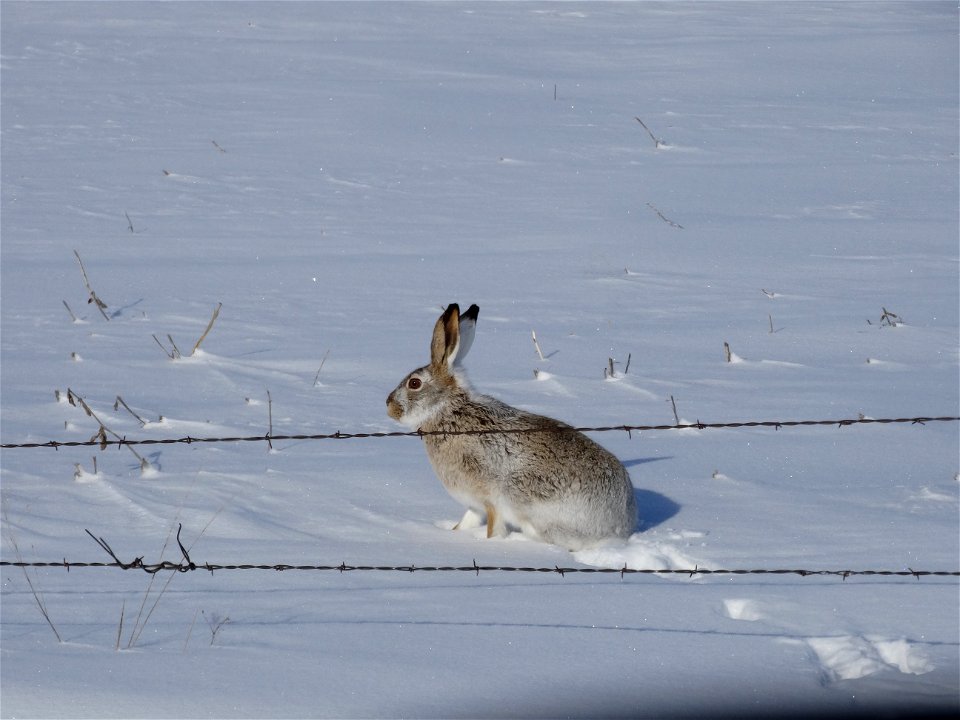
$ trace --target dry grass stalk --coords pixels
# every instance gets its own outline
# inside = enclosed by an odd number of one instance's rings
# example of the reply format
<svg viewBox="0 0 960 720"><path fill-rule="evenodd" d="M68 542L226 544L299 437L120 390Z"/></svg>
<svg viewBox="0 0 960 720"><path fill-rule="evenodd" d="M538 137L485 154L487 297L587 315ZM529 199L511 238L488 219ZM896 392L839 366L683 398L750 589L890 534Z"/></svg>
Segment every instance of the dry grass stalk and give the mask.
<svg viewBox="0 0 960 720"><path fill-rule="evenodd" d="M325 353L321 361L320 366L317 372L313 383L313 387L317 386L320 374L326 361L330 351L329 348Z"/></svg>
<svg viewBox="0 0 960 720"><path fill-rule="evenodd" d="M109 321L110 317L105 313L105 309L108 307L97 295L91 286L83 264L78 252L75 249L74 252L82 273L84 282L89 294L88 303L94 303L104 318Z"/></svg>
<svg viewBox="0 0 960 720"><path fill-rule="evenodd" d="M180 358L181 356L175 344L173 344L173 350L168 350L160 341L154 333L152 336L155 341L161 348L164 352L171 360L175 360ZM168 334L168 336L172 344L172 339Z"/></svg>
<svg viewBox="0 0 960 720"><path fill-rule="evenodd" d="M200 609L197 609L188 630L183 647L183 652L186 652L189 641L192 634L193 629L195 625L197 617L200 613Z"/></svg>
<svg viewBox="0 0 960 720"><path fill-rule="evenodd" d="M194 346L190 354L192 357L199 348L201 344L207 336L212 328L219 314L223 304L219 302L205 330Z"/></svg>
<svg viewBox="0 0 960 720"><path fill-rule="evenodd" d="M541 361L546 361L546 359L542 352L542 351L539 345L535 331L531 331L532 336L532 340L536 351L538 356Z"/></svg>
<svg viewBox="0 0 960 720"><path fill-rule="evenodd" d="M119 651L121 639L123 628L125 609L125 599L122 603L120 618L119 622L117 635L115 645L115 651Z"/></svg>
<svg viewBox="0 0 960 720"><path fill-rule="evenodd" d="M644 129L650 137L654 143L656 148L659 149L664 146L663 141L655 136L648 126L639 117L635 117L635 119Z"/></svg>
<svg viewBox="0 0 960 720"><path fill-rule="evenodd" d="M137 413L132 410L122 398L122 397L118 395L115 402L113 407L114 411L118 411L120 406L124 408L140 423L141 427L145 426L147 423Z"/></svg>
<svg viewBox="0 0 960 720"><path fill-rule="evenodd" d="M65 307L71 318L73 323L79 323L78 319L70 307L64 299L63 304Z"/></svg>
<svg viewBox="0 0 960 720"><path fill-rule="evenodd" d="M211 638L210 645L213 645L216 639L217 635L224 625L228 624L230 621L230 617L225 617L221 619L218 615L213 614L209 617L203 612L204 617L207 623L211 633Z"/></svg>
<svg viewBox="0 0 960 720"><path fill-rule="evenodd" d="M81 397L68 388L67 393L67 402L71 405L75 407L79 406L86 414L97 422L99 426L97 433L91 438L91 442L95 441L99 441L101 451L105 450L107 446L107 434L111 436L121 444L125 446L140 462L141 472L145 471L151 467L149 461L134 450L132 446L125 444L122 436L106 427L102 421L94 412L87 402Z"/></svg>
<svg viewBox="0 0 960 720"><path fill-rule="evenodd" d="M56 637L58 642L62 644L63 640L52 620L46 607L44 598L35 586L28 572L26 567L21 566L28 585L39 610ZM23 563L22 555L17 542L10 528L10 524L7 515L5 507L3 512L4 524L7 530L7 539L14 551L17 563Z"/></svg>
<svg viewBox="0 0 960 720"><path fill-rule="evenodd" d="M662 221L666 223L672 227L679 229L684 229L683 226L666 217L654 204L648 202L647 204L656 214Z"/></svg>
<svg viewBox="0 0 960 720"><path fill-rule="evenodd" d="M268 432L267 436L268 448L268 452L273 450L272 442L271 437L273 433L272 418L272 399L271 394L269 390L267 390L268 406Z"/></svg>

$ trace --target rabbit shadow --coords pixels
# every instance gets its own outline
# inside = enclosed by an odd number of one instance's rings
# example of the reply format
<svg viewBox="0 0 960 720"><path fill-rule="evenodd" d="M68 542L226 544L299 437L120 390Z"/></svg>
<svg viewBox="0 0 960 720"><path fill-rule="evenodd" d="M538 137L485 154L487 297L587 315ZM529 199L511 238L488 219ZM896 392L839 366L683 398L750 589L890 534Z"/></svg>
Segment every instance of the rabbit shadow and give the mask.
<svg viewBox="0 0 960 720"><path fill-rule="evenodd" d="M679 504L668 497L653 491L634 487L634 494L640 518L637 529L638 532L644 532L660 525L677 515L681 508ZM641 458L624 461L623 465L628 468L635 466L659 461L673 459L669 457L654 457L652 458Z"/></svg>

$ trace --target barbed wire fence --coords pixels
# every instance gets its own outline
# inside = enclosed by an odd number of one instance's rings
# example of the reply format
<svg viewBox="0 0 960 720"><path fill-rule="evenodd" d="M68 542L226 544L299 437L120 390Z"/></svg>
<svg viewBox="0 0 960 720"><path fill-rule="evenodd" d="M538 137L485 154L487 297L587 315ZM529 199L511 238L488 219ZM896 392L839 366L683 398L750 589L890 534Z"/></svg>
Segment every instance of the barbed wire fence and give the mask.
<svg viewBox="0 0 960 720"><path fill-rule="evenodd" d="M647 424L582 427L528 427L469 430L350 432L339 431L317 434L274 434L270 432L261 435L220 437L132 438L122 437L109 440L102 432L92 439L84 441L63 441L53 440L37 442L0 443L1 449L21 449L85 447L115 447L158 445L291 441L374 439L408 437L453 436L580 432L627 432L726 429L751 428L771 428L778 430L786 428L834 426L840 428L858 425L882 425L901 424L924 425L931 423L954 422L960 421L960 416L918 416L901 418L875 418L865 417L842 419L810 420L787 420L683 423L651 425Z"/></svg>
<svg viewBox="0 0 960 720"><path fill-rule="evenodd" d="M846 579L852 577L912 577L916 579L935 577L960 577L960 570L808 569L738 569L706 568L666 569L618 567L539 567L492 565L478 565L475 560L469 565L353 565L342 562L338 564L271 564L194 562L180 540L181 524L176 538L183 558L179 562L163 561L147 563L141 555L127 562L121 560L106 541L87 530L87 534L111 557L112 561L22 561L0 561L0 567L81 569L92 568L112 568L126 571L139 570L151 575L166 571L177 573L268 570L276 572L294 571L347 572L416 572L497 573L574 574L629 575L720 576L832 576ZM413 437L564 432L627 432L756 428L836 427L841 428L857 425L929 424L960 421L960 416L923 416L899 418L870 418L861 416L853 419L703 422L650 425L618 425L591 427L562 427L558 428L526 427L502 429L447 431L343 432L316 434L272 434L228 437L126 438L108 439L102 431L91 440L1 443L1 449L31 449L99 446L101 450L112 447L185 444L370 439Z"/></svg>
<svg viewBox="0 0 960 720"><path fill-rule="evenodd" d="M820 576L835 576L845 580L851 577L912 577L916 579L935 577L960 577L960 571L927 570L823 569L755 569L691 568L668 568L664 569L620 567L559 566L547 567L492 565L478 565L475 559L468 565L353 565L342 562L338 564L223 564L194 561L180 539L183 524L179 524L176 539L183 559L178 562L164 561L146 563L141 555L126 562L122 561L104 538L96 536L89 530L85 531L113 560L88 562L54 561L0 561L0 566L26 568L61 568L65 570L95 568L112 568L126 571L139 570L151 575L166 571L181 573L204 571L208 572L269 570L274 572L305 571L346 573L365 572L435 573L439 572L472 573L478 576L483 573L557 574L563 577L567 575L619 575L621 579L628 575L668 575L693 577L706 576L774 576L795 575L803 577Z"/></svg>

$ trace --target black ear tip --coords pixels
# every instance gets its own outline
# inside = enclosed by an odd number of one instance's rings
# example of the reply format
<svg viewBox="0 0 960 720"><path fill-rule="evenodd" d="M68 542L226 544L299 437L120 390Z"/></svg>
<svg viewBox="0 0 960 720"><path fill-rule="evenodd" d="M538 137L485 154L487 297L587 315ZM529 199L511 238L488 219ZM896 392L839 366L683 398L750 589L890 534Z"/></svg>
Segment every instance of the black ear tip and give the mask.
<svg viewBox="0 0 960 720"><path fill-rule="evenodd" d="M450 316L455 314L459 316L459 305L456 303L450 303L447 307L443 314L443 318L449 318Z"/></svg>
<svg viewBox="0 0 960 720"><path fill-rule="evenodd" d="M476 304L472 304L466 312L460 315L461 320L466 319L476 321L478 317L479 312L479 308Z"/></svg>

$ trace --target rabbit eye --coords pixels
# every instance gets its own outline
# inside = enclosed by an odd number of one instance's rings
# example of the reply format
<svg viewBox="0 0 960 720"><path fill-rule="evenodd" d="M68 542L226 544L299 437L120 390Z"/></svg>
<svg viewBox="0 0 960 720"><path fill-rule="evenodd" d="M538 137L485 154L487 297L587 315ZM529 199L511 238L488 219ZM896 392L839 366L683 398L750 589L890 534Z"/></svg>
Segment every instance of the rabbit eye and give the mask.
<svg viewBox="0 0 960 720"><path fill-rule="evenodd" d="M409 379L407 383L407 387L412 390L419 390L422 386L422 381L418 378L413 377Z"/></svg>

